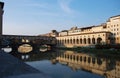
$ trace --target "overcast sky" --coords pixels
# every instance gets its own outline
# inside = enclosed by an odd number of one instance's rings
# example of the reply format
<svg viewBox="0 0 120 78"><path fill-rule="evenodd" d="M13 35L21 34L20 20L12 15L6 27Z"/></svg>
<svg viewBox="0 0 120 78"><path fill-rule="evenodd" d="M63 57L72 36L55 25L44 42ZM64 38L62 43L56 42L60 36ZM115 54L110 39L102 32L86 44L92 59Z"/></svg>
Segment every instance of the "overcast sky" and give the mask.
<svg viewBox="0 0 120 78"><path fill-rule="evenodd" d="M120 15L120 0L0 0L1 1L5 3L4 7L3 24L3 34L7 34L16 35L14 34L21 35L35 35L47 33L54 29L58 31L65 30L69 29L74 26L81 27L89 26L94 25L98 25L102 23L105 23L109 17L117 15Z"/></svg>

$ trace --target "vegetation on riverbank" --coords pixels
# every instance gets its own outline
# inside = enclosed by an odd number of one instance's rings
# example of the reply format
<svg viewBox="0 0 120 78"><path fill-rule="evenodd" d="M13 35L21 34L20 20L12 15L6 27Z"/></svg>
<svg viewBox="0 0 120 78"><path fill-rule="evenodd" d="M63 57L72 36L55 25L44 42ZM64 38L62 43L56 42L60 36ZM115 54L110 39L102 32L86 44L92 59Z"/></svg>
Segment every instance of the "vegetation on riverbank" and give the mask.
<svg viewBox="0 0 120 78"><path fill-rule="evenodd" d="M76 47L72 48L60 47L61 48L57 48L63 50L68 50L75 51L79 53L90 53L101 56L113 56L116 57L114 56L120 57L120 49L112 49L114 48L108 49L100 49L87 47Z"/></svg>

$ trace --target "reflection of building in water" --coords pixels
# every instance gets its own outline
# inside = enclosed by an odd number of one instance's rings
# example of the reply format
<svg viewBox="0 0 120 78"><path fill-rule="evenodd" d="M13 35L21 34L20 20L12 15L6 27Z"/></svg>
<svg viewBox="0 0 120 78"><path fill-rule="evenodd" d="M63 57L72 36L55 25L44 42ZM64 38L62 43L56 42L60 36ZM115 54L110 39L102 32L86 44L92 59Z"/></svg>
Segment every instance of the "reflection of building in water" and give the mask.
<svg viewBox="0 0 120 78"><path fill-rule="evenodd" d="M120 61L116 61L116 64L113 70L107 71L106 76L108 78L120 78Z"/></svg>
<svg viewBox="0 0 120 78"><path fill-rule="evenodd" d="M108 60L104 58L99 58L91 56L86 54L80 53L75 53L68 51L62 54L60 53L59 52L58 57L56 57L56 59L59 63L67 65L73 69L74 70L83 69L87 71L102 75L107 75L107 78L113 78L115 77L116 78L120 77L120 72L119 74L120 70L120 62L116 62L116 65L114 69L115 62L114 64L111 60ZM109 75L115 76L114 77L109 77ZM115 71L115 74L111 72ZM113 74L115 75L112 75Z"/></svg>
<svg viewBox="0 0 120 78"><path fill-rule="evenodd" d="M62 55L58 56L60 57L55 58L61 63L67 64L69 66L73 69L84 69L88 71L89 71L103 75L107 69L107 61L104 59L96 58L85 54L79 53L65 52L67 53L65 53Z"/></svg>

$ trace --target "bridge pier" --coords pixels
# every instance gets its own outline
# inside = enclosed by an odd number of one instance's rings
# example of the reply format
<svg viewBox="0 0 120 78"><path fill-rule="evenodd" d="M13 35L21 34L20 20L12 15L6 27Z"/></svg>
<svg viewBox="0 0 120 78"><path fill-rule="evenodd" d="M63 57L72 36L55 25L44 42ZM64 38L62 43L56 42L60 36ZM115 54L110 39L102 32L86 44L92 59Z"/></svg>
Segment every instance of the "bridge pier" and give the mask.
<svg viewBox="0 0 120 78"><path fill-rule="evenodd" d="M13 52L17 52L19 47L18 45L12 45L11 47Z"/></svg>
<svg viewBox="0 0 120 78"><path fill-rule="evenodd" d="M32 51L37 52L39 51L39 45L34 44L32 45L31 45L33 49Z"/></svg>

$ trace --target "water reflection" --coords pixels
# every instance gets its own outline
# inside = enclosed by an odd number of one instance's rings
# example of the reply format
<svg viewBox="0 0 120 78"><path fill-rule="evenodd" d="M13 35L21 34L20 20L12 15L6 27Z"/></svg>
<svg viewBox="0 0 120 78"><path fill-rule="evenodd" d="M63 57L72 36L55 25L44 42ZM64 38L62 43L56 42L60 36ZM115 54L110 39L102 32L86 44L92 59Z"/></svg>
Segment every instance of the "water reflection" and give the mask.
<svg viewBox="0 0 120 78"><path fill-rule="evenodd" d="M12 49L11 47L5 47L7 48L3 48L1 49L7 53L9 53L13 50Z"/></svg>
<svg viewBox="0 0 120 78"><path fill-rule="evenodd" d="M60 53L58 57L56 57L56 61L57 59L59 63L65 64L70 67L74 70L76 70L83 69L88 71L94 73L106 76L108 78L120 78L120 61L118 60L116 61L112 59L102 58L98 57L100 58L97 57L82 53L73 53L75 52L71 53L70 51L66 51L65 53L61 54Z"/></svg>
<svg viewBox="0 0 120 78"><path fill-rule="evenodd" d="M82 70L93 73L98 74L107 78L120 78L120 59L112 59L104 57L97 57L93 55L83 53L79 53L71 51L56 51L56 52L40 53L35 54L23 55L19 54L21 55L18 55L19 58L25 61L34 61L47 60L51 61L51 64L55 64L60 63L62 65L68 66L70 68L74 71Z"/></svg>
<svg viewBox="0 0 120 78"><path fill-rule="evenodd" d="M21 55L21 59L24 60L28 59L29 57L29 55Z"/></svg>
<svg viewBox="0 0 120 78"><path fill-rule="evenodd" d="M32 51L33 49L31 45L27 44L24 44L18 47L18 52L23 53L28 53Z"/></svg>

